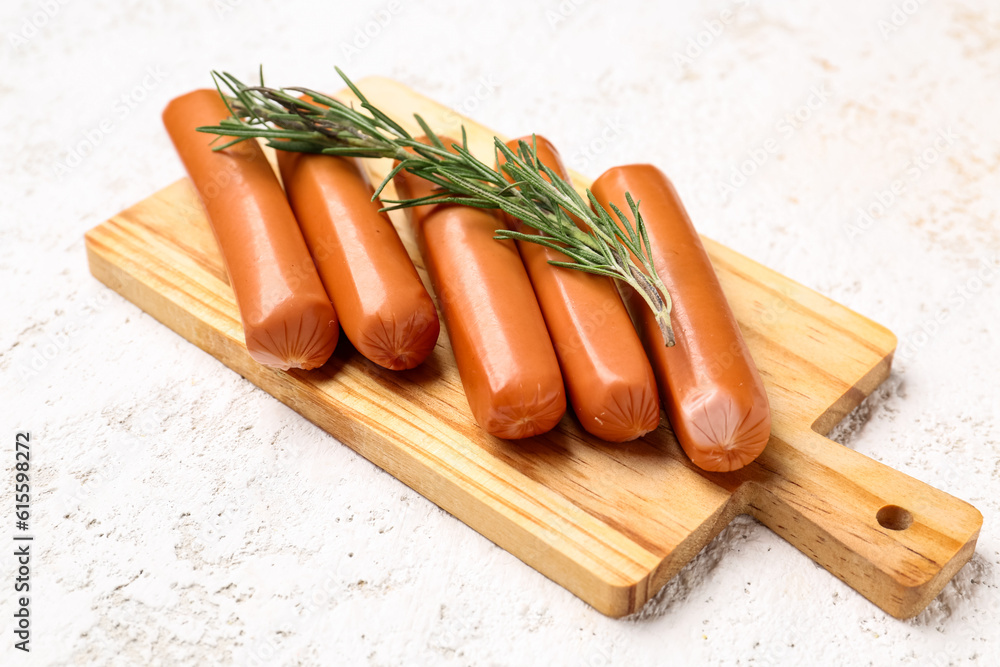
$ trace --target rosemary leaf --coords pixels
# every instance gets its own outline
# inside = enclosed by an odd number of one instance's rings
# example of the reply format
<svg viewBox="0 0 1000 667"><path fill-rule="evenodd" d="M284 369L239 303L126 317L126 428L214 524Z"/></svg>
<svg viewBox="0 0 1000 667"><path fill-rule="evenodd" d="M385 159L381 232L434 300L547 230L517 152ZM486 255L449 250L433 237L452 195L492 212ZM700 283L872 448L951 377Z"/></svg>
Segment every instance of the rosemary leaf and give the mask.
<svg viewBox="0 0 1000 667"><path fill-rule="evenodd" d="M535 243L560 251L572 261L549 261L553 265L614 278L636 290L655 314L666 345L674 344L670 320L671 298L655 270L645 225L636 202L626 193L631 220L625 212L612 204L613 218L596 200L589 188L584 198L573 185L538 160L536 140L519 142L515 151L494 137L494 155L501 171L475 157L469 149L467 131L461 127L461 143L448 146L418 113L413 118L430 143L419 142L398 122L376 107L338 67L336 71L361 104L359 109L306 87L271 88L265 85L261 68L259 86L247 86L227 72L212 72L213 82L232 116L213 126L201 127L197 130L230 139L216 151L249 138L261 138L277 150L372 158L387 158L399 161L376 188L373 199L379 196L391 179L403 169L431 182L438 190L431 195L407 200L383 200L384 211L441 203L455 203L487 209L499 209L537 231L538 235L498 228L496 238Z"/></svg>

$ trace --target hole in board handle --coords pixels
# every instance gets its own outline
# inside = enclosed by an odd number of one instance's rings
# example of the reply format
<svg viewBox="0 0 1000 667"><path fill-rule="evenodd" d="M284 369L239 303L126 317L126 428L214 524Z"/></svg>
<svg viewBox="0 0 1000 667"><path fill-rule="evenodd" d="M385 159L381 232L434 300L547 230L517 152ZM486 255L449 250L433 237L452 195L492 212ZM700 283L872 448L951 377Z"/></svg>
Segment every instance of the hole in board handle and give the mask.
<svg viewBox="0 0 1000 667"><path fill-rule="evenodd" d="M913 523L913 516L909 511L899 506L890 504L883 507L876 513L876 519L881 526L889 530L900 531L907 529Z"/></svg>

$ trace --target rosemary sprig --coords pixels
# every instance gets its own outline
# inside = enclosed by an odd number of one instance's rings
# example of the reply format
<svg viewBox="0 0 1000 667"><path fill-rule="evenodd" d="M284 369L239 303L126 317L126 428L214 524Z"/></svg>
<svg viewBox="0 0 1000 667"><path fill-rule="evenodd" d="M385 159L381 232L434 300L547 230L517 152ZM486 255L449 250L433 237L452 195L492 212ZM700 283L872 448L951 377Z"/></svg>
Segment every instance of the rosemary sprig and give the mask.
<svg viewBox="0 0 1000 667"><path fill-rule="evenodd" d="M627 193L626 198L633 220L612 204L617 222L597 201L588 188L586 201L571 184L538 161L535 146L522 141L514 152L495 136L495 156L512 182L470 153L464 126L461 143L448 147L418 114L413 116L430 143L419 142L403 127L372 104L338 67L337 72L361 103L361 110L308 88L273 88L263 85L247 86L229 73L212 72L217 88L232 114L217 125L197 128L231 140L214 148L218 151L251 138L261 138L278 150L397 160L398 164L375 189L377 198L394 175L404 169L435 184L438 190L430 196L407 200L383 200L388 211L431 203L455 203L504 211L539 232L535 235L506 229L497 230L496 238L522 240L557 249L573 261L549 262L557 266L608 276L625 283L641 295L655 315L666 346L675 344L670 320L671 300L653 265L649 241L638 205ZM312 102L301 99L296 93L308 95ZM571 216L584 222L582 230Z"/></svg>

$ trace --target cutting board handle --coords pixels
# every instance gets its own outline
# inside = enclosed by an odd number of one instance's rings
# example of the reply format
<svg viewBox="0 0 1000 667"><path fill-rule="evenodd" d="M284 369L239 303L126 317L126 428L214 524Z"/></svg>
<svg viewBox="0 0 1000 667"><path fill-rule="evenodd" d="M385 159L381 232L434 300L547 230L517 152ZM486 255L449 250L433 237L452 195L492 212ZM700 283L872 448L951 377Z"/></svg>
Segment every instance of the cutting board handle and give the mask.
<svg viewBox="0 0 1000 667"><path fill-rule="evenodd" d="M813 432L809 431L785 441L775 436L757 462L746 492L747 511L836 576L896 618L908 618L919 613L973 554L983 515L971 505Z"/></svg>

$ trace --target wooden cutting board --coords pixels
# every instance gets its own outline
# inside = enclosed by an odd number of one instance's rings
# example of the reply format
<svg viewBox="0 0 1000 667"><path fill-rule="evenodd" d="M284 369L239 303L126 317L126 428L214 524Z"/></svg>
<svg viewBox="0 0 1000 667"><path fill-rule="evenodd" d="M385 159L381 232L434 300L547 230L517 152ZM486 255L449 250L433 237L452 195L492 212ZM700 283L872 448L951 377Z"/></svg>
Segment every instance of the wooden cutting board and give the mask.
<svg viewBox="0 0 1000 667"><path fill-rule="evenodd" d="M973 554L983 517L974 507L822 436L887 378L896 341L893 333L842 306L710 240L704 241L765 383L773 411L773 435L758 461L736 473L709 474L691 466L666 425L641 440L624 444L605 443L589 437L568 414L550 434L517 442L489 437L473 422L444 331L430 360L413 371L391 373L364 360L344 341L328 364L315 371L280 372L256 364L246 353L238 312L216 244L192 185L184 178L87 232L86 244L91 271L101 281L477 531L606 614L617 617L636 612L738 514L749 513L891 615L903 618L919 613ZM491 161L493 132L389 79L369 78L359 84L374 103L401 121L418 111L435 130L455 136L464 122L473 151ZM403 213L394 212L394 221L422 272ZM390 165L369 159L368 169L377 183ZM578 187L588 182L574 174Z"/></svg>

